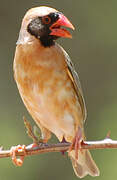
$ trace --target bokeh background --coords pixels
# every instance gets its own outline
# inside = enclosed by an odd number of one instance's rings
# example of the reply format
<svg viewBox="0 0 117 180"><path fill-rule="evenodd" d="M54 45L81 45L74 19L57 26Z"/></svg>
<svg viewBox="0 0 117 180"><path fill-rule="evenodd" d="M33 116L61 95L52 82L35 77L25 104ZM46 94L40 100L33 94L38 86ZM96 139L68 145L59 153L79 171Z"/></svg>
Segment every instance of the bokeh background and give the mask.
<svg viewBox="0 0 117 180"><path fill-rule="evenodd" d="M113 139L117 139L117 1L111 0L112 1L103 0L99 1L89 0L39 0L25 0L21 1L15 0L5 0L0 2L0 145L7 149L13 145L22 144L30 144L31 142L25 131L22 117L25 115L30 122L34 125L34 123L28 114L22 102L13 78L13 72L12 67L16 41L19 33L21 21L25 13L29 8L42 5L46 5L54 7L63 12L69 18L76 28L73 34L73 39L63 39L59 40L60 43L69 54L75 64L76 68L79 73L86 102L88 112L88 116L85 125L85 129L88 140L99 140L104 138L109 130L111 131L111 136ZM0 159L0 180L9 180L14 179L21 180L48 180L52 179L61 180L77 180L77 178L74 174L70 161L67 156L63 157L60 153L50 153L26 158L22 167L16 167L11 163L11 159ZM93 150L92 154L99 167L101 173L100 176L95 178L96 179L104 180L117 179L117 150ZM50 142L57 142L56 138L54 136ZM92 178L88 176L83 179L88 180Z"/></svg>

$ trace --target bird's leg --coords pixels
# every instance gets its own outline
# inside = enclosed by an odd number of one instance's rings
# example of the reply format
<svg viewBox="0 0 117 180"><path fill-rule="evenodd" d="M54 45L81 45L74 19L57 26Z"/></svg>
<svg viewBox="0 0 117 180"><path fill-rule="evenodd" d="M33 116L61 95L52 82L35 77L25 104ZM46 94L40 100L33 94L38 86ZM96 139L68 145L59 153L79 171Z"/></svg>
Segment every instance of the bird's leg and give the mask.
<svg viewBox="0 0 117 180"><path fill-rule="evenodd" d="M67 142L64 137L63 135L63 138L61 142L62 143L67 143Z"/></svg>
<svg viewBox="0 0 117 180"><path fill-rule="evenodd" d="M78 129L74 138L73 139L73 140L69 148L69 152L71 152L74 148L75 152L75 158L77 161L78 157L78 150L81 149L81 143L83 139L81 138L83 137L81 128L79 126Z"/></svg>
<svg viewBox="0 0 117 180"><path fill-rule="evenodd" d="M64 137L63 135L63 138L61 142L62 143L67 143L67 142ZM61 151L62 155L66 155L65 154L66 151L62 150L64 151Z"/></svg>
<svg viewBox="0 0 117 180"><path fill-rule="evenodd" d="M10 156L11 154L13 164L15 164L17 166L22 166L24 159L24 158L26 154L26 146L24 145L20 145L16 146L12 146L10 152ZM19 151L24 153L24 155L19 157L19 158L16 157L16 153L19 152Z"/></svg>

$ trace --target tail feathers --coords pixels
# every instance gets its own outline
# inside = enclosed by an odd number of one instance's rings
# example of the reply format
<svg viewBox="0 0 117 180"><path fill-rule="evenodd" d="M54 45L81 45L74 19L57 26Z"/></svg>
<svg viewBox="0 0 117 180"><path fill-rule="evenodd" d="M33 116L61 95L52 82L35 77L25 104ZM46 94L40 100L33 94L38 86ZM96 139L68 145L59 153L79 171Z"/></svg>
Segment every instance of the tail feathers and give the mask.
<svg viewBox="0 0 117 180"><path fill-rule="evenodd" d="M81 152L80 150L78 153L78 160L75 160L75 152L74 150L70 152L70 157L72 162L73 168L75 172L76 176L79 176L77 177L83 178L85 176L89 174L89 175L94 176L99 176L99 170L92 158L90 152L88 150L84 150Z"/></svg>

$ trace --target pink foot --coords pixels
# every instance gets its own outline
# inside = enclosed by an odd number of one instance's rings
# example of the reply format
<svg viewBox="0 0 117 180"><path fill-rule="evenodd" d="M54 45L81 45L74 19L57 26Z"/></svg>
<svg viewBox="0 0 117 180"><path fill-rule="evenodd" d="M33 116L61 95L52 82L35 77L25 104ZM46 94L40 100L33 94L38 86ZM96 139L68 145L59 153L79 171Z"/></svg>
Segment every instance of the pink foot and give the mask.
<svg viewBox="0 0 117 180"><path fill-rule="evenodd" d="M82 135L82 131L80 127L78 127L78 130L74 138L73 139L73 140L69 148L69 152L71 152L74 148L75 152L75 157L76 161L78 158L78 150L81 149Z"/></svg>

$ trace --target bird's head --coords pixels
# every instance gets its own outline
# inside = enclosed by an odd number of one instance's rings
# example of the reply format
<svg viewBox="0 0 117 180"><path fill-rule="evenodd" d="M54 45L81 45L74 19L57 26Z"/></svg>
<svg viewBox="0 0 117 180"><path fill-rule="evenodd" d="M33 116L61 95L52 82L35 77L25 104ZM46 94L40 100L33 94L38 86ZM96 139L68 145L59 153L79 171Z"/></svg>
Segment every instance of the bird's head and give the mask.
<svg viewBox="0 0 117 180"><path fill-rule="evenodd" d="M74 28L70 21L60 12L54 9L49 7L41 6L42 7L33 8L28 11L24 17L20 33L21 33L20 36L27 36L28 39L28 35L35 37L35 38L40 40L43 46L45 46L45 47L53 45L55 40L60 37L70 38L72 37L68 30L67 30L62 26L67 27L73 29L75 29ZM23 33L25 34L22 35L22 32ZM23 30L25 31L22 31ZM25 38L26 40L26 37Z"/></svg>

